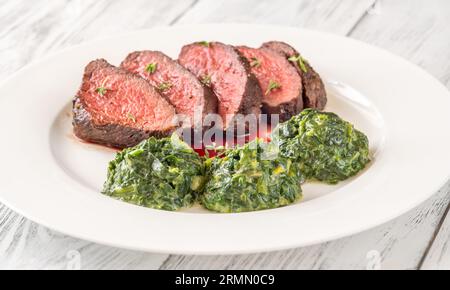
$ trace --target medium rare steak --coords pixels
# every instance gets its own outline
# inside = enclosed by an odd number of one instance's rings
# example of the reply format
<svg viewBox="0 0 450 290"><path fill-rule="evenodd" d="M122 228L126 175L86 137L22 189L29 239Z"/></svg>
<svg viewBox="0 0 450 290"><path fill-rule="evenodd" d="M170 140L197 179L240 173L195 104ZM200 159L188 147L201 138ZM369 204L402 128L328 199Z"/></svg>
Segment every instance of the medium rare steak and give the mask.
<svg viewBox="0 0 450 290"><path fill-rule="evenodd" d="M301 77L297 71L285 57L274 51L266 48L257 49L241 46L237 48L241 53L251 63L252 71L257 78L264 94L262 101L263 107L263 112L267 114L278 114L282 122L286 121L295 115L299 114L303 108L303 101L302 94L303 90Z"/></svg>
<svg viewBox="0 0 450 290"><path fill-rule="evenodd" d="M179 63L196 75L202 82L210 86L220 101L218 111L224 122L224 130L234 126L233 117L238 114L248 115L252 114L259 116L261 107L262 91L256 78L251 72L249 63L234 47L217 42L202 42L188 45L183 48L179 56Z"/></svg>
<svg viewBox="0 0 450 290"><path fill-rule="evenodd" d="M218 100L210 88L200 82L196 76L180 65L180 64L161 52L155 51L142 51L132 53L125 59L121 65L122 69L135 73L148 80L154 87L158 88L160 92L175 108L178 114L183 114L189 117L194 128L194 121L201 122L206 115L212 113L217 113ZM193 118L196 112L200 120Z"/></svg>
<svg viewBox="0 0 450 290"><path fill-rule="evenodd" d="M291 61L291 62L296 68L302 78L304 90L303 97L304 104L306 108L313 108L323 110L327 103L327 95L324 84L319 74L311 67L310 63L303 59L299 53L291 46L283 42L275 41L264 43L262 47L275 51L283 55Z"/></svg>
<svg viewBox="0 0 450 290"><path fill-rule="evenodd" d="M75 135L86 141L117 148L124 148L136 145L143 140L151 136L164 136L170 134L174 129L173 120L176 114L174 107L170 104L145 80L140 77L108 64L105 60L97 60L92 62L86 67L81 87L76 96L73 103L73 110L74 116L73 123Z"/></svg>

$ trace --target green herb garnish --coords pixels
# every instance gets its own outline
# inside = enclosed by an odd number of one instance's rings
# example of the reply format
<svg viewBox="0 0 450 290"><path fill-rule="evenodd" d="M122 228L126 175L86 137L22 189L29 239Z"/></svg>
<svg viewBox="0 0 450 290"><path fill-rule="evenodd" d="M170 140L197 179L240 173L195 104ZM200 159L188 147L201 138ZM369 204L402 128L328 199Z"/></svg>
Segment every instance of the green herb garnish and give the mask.
<svg viewBox="0 0 450 290"><path fill-rule="evenodd" d="M268 95L273 91L277 89L280 89L282 86L277 82L273 80L270 80L269 86L265 94L266 95Z"/></svg>
<svg viewBox="0 0 450 290"><path fill-rule="evenodd" d="M82 108L82 106L79 100L79 97L77 96L74 98L79 101L76 101L74 105L74 109L77 109L78 110Z"/></svg>
<svg viewBox="0 0 450 290"><path fill-rule="evenodd" d="M201 78L201 82L206 86L211 86L211 83L212 79L210 75L206 75Z"/></svg>
<svg viewBox="0 0 450 290"><path fill-rule="evenodd" d="M136 123L136 118L133 114L129 113L127 114L127 118L131 120L135 123Z"/></svg>
<svg viewBox="0 0 450 290"><path fill-rule="evenodd" d="M261 64L261 60L260 60L257 58L256 57L252 57L251 60L250 64L252 68L253 67L257 67L256 68L260 66Z"/></svg>
<svg viewBox="0 0 450 290"><path fill-rule="evenodd" d="M96 89L96 92L102 96L103 96L107 93L108 89L104 87L100 87Z"/></svg>
<svg viewBox="0 0 450 290"><path fill-rule="evenodd" d="M173 85L169 82L164 82L162 83L157 87L159 91L164 92L172 88Z"/></svg>
<svg viewBox="0 0 450 290"><path fill-rule="evenodd" d="M300 55L296 56L293 56L289 58L289 62L290 61L297 64L304 73L307 73L308 71L308 69L306 65L307 61Z"/></svg>
<svg viewBox="0 0 450 290"><path fill-rule="evenodd" d="M307 179L312 179L322 181L331 184L335 184L355 175L362 170L370 162L369 145L368 138L361 132L355 129L353 125L340 118L336 114L321 112L311 109L306 109L299 115L294 117L287 122L281 124L272 132L272 143L279 148L281 157L290 158L301 166L302 172Z"/></svg>
<svg viewBox="0 0 450 290"><path fill-rule="evenodd" d="M197 44L205 47L210 47L210 42L206 41L199 41L201 42L197 42Z"/></svg>
<svg viewBox="0 0 450 290"><path fill-rule="evenodd" d="M150 63L146 68L146 72L149 72L147 73L152 74L156 72L158 64L157 66L157 63Z"/></svg>

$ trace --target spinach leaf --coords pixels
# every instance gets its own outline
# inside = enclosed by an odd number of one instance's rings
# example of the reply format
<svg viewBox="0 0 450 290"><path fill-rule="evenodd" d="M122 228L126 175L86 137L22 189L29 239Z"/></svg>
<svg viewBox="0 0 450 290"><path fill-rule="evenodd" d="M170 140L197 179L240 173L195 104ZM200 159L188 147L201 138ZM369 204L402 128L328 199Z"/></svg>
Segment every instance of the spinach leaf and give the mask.
<svg viewBox="0 0 450 290"><path fill-rule="evenodd" d="M204 194L201 199L202 204L208 209L214 211L224 213L233 213L253 211L275 208L285 206L295 202L302 197L301 183L302 177L299 169L290 159L282 158L266 159L265 156L274 156L268 151L273 150L260 140L256 140L242 147L226 151L223 158L213 158L206 161L209 179Z"/></svg>
<svg viewBox="0 0 450 290"><path fill-rule="evenodd" d="M331 184L335 184L357 174L370 162L369 145L368 138L361 132L355 129L353 125L333 113L326 113L311 109L307 109L287 122L281 124L276 128L272 134L272 142L279 147L281 156L291 159L299 163L302 172L307 179L313 179L325 182Z"/></svg>

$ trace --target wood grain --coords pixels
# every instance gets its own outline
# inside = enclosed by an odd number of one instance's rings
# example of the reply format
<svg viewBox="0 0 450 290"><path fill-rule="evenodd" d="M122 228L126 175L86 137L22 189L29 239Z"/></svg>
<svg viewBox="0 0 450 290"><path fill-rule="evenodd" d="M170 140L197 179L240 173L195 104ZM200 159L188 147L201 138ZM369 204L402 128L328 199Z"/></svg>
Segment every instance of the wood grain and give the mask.
<svg viewBox="0 0 450 290"><path fill-rule="evenodd" d="M414 269L418 268L429 245L433 240L437 227L442 219L450 201L450 187L448 183L437 195L415 210L394 221L370 231L345 239L312 247L285 252L243 256L213 257L195 257L171 256L162 267L166 269L180 269L261 268L270 269L274 268L293 269L365 269L370 267L379 255L380 266L384 269ZM351 37L385 48L410 60L423 67L449 86L448 79L450 71L448 56L450 49L450 27L446 15L450 2L443 0L432 1L432 5L419 0L407 1L380 1L371 4L371 8L354 25L346 24L345 27L352 27L347 34ZM189 16L190 12L185 15L186 20ZM336 28L335 32L341 30Z"/></svg>
<svg viewBox="0 0 450 290"><path fill-rule="evenodd" d="M450 87L450 60L447 55L450 50L450 20L446 15L450 8L450 1L393 0L387 1L363 0L290 0L286 1L250 0L241 1L233 0L190 0L175 1L135 0L132 5L126 0L37 0L0 1L0 81L30 62L50 52L95 38L160 25L218 22L241 22L279 24L316 29L353 37L383 47L420 65ZM280 252L241 256L209 257L156 255L123 250L94 244L58 234L25 219L0 204L0 269L64 269L73 267L74 258L79 255L81 269L215 269L343 269L389 268L415 269L423 262L424 269L449 267L450 254L447 249L450 229L450 221L441 222L450 201L450 184L447 184L437 195L415 210L387 224L367 232L344 239L311 247ZM434 246L429 246L440 228ZM423 257L429 248L429 257Z"/></svg>
<svg viewBox="0 0 450 290"><path fill-rule="evenodd" d="M432 74L450 88L450 63L449 59L450 51L450 22L449 17L450 5L450 1L442 0L423 1L417 0L406 1L396 0L393 1L385 0L380 2L379 14L369 15L362 20L354 30L351 36L361 40L384 48L417 64Z"/></svg>
<svg viewBox="0 0 450 290"><path fill-rule="evenodd" d="M178 24L191 23L252 23L284 25L310 28L342 34L346 34L357 24L360 19L374 4L376 0L319 0L313 1L309 0L289 1L245 0L223 0L215 1L201 0L187 13L179 20Z"/></svg>
<svg viewBox="0 0 450 290"><path fill-rule="evenodd" d="M446 216L439 228L439 232L436 237L433 244L431 246L429 251L424 259L420 269L427 270L450 270L450 218L449 209L447 209Z"/></svg>
<svg viewBox="0 0 450 290"><path fill-rule="evenodd" d="M159 25L168 25L185 13L194 4L196 0L179 0L175 6L170 1L144 0L134 0L131 6L129 1L119 0L71 0L41 0L33 1L20 0L16 1L2 1L0 12L0 81L32 61L56 50L96 38ZM27 220L0 204L0 269L66 269L71 261L70 253L77 251L81 256L81 265L83 269L157 269L168 256L147 254L123 250L90 243L58 234Z"/></svg>
<svg viewBox="0 0 450 290"><path fill-rule="evenodd" d="M163 255L149 254L118 249L95 244L65 236L49 230L18 215L0 205L0 269L68 269L74 259L73 253L80 256L80 268L85 269L158 269L167 256Z"/></svg>
<svg viewBox="0 0 450 290"><path fill-rule="evenodd" d="M19 0L17 1L7 1L7 5L1 6L0 13L0 79L4 78L33 60L51 52L89 40L150 27L170 24L181 16L195 4L195 0L177 0L175 5L170 1L146 0L134 0L132 5L127 0L63 0L43 0L31 1Z"/></svg>

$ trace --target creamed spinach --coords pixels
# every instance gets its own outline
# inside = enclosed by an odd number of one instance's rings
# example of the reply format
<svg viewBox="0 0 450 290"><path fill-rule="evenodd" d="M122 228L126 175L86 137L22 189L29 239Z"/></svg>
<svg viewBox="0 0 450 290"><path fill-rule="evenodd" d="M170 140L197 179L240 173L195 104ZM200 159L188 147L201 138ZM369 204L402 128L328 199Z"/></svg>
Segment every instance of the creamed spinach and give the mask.
<svg viewBox="0 0 450 290"><path fill-rule="evenodd" d="M299 164L302 172L307 179L314 179L331 184L335 184L357 174L370 162L369 147L369 142L367 136L355 129L353 125L345 121L333 113L326 113L311 109L307 109L287 122L280 124L272 135L272 142L279 147L280 155L286 158L290 158Z"/></svg>
<svg viewBox="0 0 450 290"><path fill-rule="evenodd" d="M110 162L108 170L108 177L103 190L104 194L120 200L134 204L151 208L173 211L192 205L202 190L204 183L204 167L202 159L186 144L173 134L172 138L156 139L152 137L136 146L125 150L117 154L116 159Z"/></svg>

